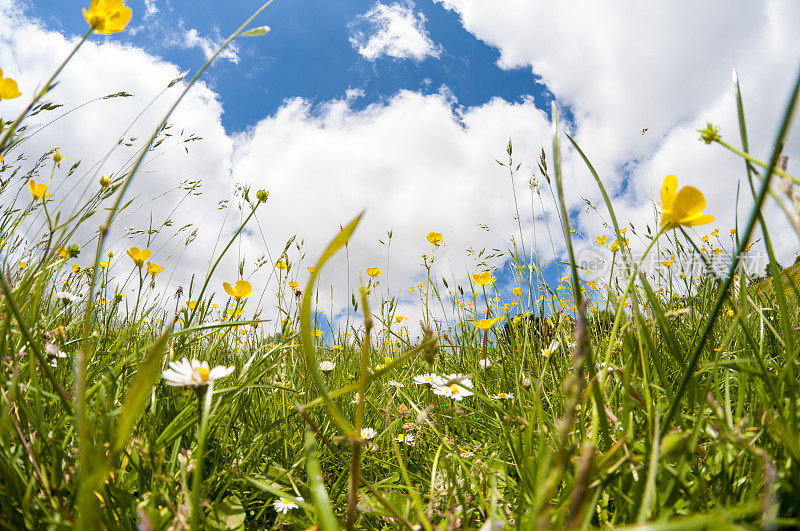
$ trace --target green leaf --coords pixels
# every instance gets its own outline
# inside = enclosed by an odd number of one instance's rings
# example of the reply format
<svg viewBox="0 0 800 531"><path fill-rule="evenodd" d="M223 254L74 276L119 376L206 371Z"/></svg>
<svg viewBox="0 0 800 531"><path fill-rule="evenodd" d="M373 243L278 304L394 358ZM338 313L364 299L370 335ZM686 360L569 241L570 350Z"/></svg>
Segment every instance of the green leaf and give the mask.
<svg viewBox="0 0 800 531"><path fill-rule="evenodd" d="M230 495L222 500L213 507L209 516L205 523L210 529L231 530L236 530L245 529L244 525L246 518L245 510L239 498L234 495Z"/></svg>
<svg viewBox="0 0 800 531"><path fill-rule="evenodd" d="M115 439L112 449L112 456L122 451L128 443L133 429L150 397L153 386L160 375L161 371L166 344L170 336L171 327L168 327L166 332L152 345L145 359L140 366L135 379L126 396L121 411L120 420L117 427Z"/></svg>
<svg viewBox="0 0 800 531"><path fill-rule="evenodd" d="M261 26L244 32L239 35L239 37L250 37L261 36L265 35L271 31L271 28L268 26Z"/></svg>

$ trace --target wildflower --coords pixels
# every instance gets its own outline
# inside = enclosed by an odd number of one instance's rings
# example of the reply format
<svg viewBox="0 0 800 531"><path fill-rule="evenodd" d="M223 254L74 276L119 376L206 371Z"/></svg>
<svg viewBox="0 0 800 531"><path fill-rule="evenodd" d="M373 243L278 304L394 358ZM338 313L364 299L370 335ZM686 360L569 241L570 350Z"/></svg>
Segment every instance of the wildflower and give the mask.
<svg viewBox="0 0 800 531"><path fill-rule="evenodd" d="M733 309L728 309L727 312L728 316L732 316L731 317L735 315L735 313Z"/></svg>
<svg viewBox="0 0 800 531"><path fill-rule="evenodd" d="M150 257L152 253L150 249L141 249L141 251L138 247L134 246L127 250L128 256L132 259L137 267L141 268L146 260Z"/></svg>
<svg viewBox="0 0 800 531"><path fill-rule="evenodd" d="M309 274L313 274L315 271L315 269L316 268L308 266L310 267L307 267L307 270Z"/></svg>
<svg viewBox="0 0 800 531"><path fill-rule="evenodd" d="M558 348L560 344L560 342L556 340L552 340L550 344L541 351L541 355L546 357L551 355Z"/></svg>
<svg viewBox="0 0 800 531"><path fill-rule="evenodd" d="M12 99L17 97L21 95L21 92L19 92L17 82L10 78L4 78L2 70L0 70L0 100L5 99Z"/></svg>
<svg viewBox="0 0 800 531"><path fill-rule="evenodd" d="M328 372L332 371L335 367L337 365L333 362L327 360L319 362L319 366L320 370L324 372Z"/></svg>
<svg viewBox="0 0 800 531"><path fill-rule="evenodd" d="M492 366L492 362L488 359L484 358L484 359L479 360L478 364L480 368L485 370L491 367Z"/></svg>
<svg viewBox="0 0 800 531"><path fill-rule="evenodd" d="M121 302L125 295L125 293L120 292L116 292L114 298L115 302Z"/></svg>
<svg viewBox="0 0 800 531"><path fill-rule="evenodd" d="M105 268L109 266L109 262L107 261L99 261L98 264L101 268Z"/></svg>
<svg viewBox="0 0 800 531"><path fill-rule="evenodd" d="M490 397L494 400L510 400L514 399L514 395L511 393L509 393L502 392Z"/></svg>
<svg viewBox="0 0 800 531"><path fill-rule="evenodd" d="M247 281L239 279L235 284L235 287L231 286L231 284L227 282L223 282L223 287L226 292L232 297L238 300L248 298L251 294L251 284Z"/></svg>
<svg viewBox="0 0 800 531"><path fill-rule="evenodd" d="M495 281L495 276L494 278L488 270L484 272L479 274L473 274L473 282L478 285L485 286L491 284ZM473 295L477 297L477 294Z"/></svg>
<svg viewBox="0 0 800 531"><path fill-rule="evenodd" d="M362 439L368 440L372 439L377 435L377 431L372 428L362 428L361 431L360 435Z"/></svg>
<svg viewBox="0 0 800 531"><path fill-rule="evenodd" d="M426 374L422 374L415 376L413 380L415 384L420 385L428 384L432 386L443 384L446 380L442 377L434 373L430 373Z"/></svg>
<svg viewBox="0 0 800 531"><path fill-rule="evenodd" d="M687 226L699 225L712 222L715 218L702 212L706 204L705 198L700 190L691 186L686 186L677 191L678 184L677 179L674 175L667 175L664 180L661 191L661 202L663 209L661 221L661 227L668 230L677 228L682 225Z"/></svg>
<svg viewBox="0 0 800 531"><path fill-rule="evenodd" d="M297 290L299 287L299 283L295 281L290 281L289 284L290 288L294 289L292 290Z"/></svg>
<svg viewBox="0 0 800 531"><path fill-rule="evenodd" d="M522 295L523 289L520 287L516 287L512 289L514 295L518 296Z"/></svg>
<svg viewBox="0 0 800 531"><path fill-rule="evenodd" d="M709 241L710 237L710 235L705 235L701 237L701 241L704 241L702 242L707 243Z"/></svg>
<svg viewBox="0 0 800 531"><path fill-rule="evenodd" d="M396 442L407 445L412 446L414 445L414 436L411 434L401 434L403 433L396 435L395 440Z"/></svg>
<svg viewBox="0 0 800 531"><path fill-rule="evenodd" d="M322 337L324 331L316 329L312 331L313 335L318 338Z"/></svg>
<svg viewBox="0 0 800 531"><path fill-rule="evenodd" d="M272 504L276 512L284 514L288 513L289 510L298 509L299 507L294 501L281 497ZM303 497L297 497L295 501L304 501Z"/></svg>
<svg viewBox="0 0 800 531"><path fill-rule="evenodd" d="M63 155L57 150L55 150L53 154L53 161L60 166L60 163L63 159Z"/></svg>
<svg viewBox="0 0 800 531"><path fill-rule="evenodd" d="M125 6L123 0L91 0L88 12L84 7L83 12L83 16L93 31L102 34L108 34L121 31L126 27L130 20L132 15L131 9Z"/></svg>
<svg viewBox="0 0 800 531"><path fill-rule="evenodd" d="M451 374L443 378L445 382L433 388L434 394L448 397L454 400L459 401L465 397L473 395L475 393L464 387L472 388L473 385L471 380L460 374Z"/></svg>
<svg viewBox="0 0 800 531"><path fill-rule="evenodd" d="M391 380L386 383L389 383L387 384L396 388L404 388L405 386L403 383L395 381L396 380Z"/></svg>
<svg viewBox="0 0 800 531"><path fill-rule="evenodd" d="M191 301L186 301L186 305L189 309L190 310L194 310L197 304L197 301L189 300Z"/></svg>
<svg viewBox="0 0 800 531"><path fill-rule="evenodd" d="M206 361L201 362L195 359L189 361L184 357L178 362L170 362L167 370L163 371L162 376L166 381L167 385L174 386L206 386L216 380L228 376L233 372L235 367L217 366L211 369Z"/></svg>
<svg viewBox="0 0 800 531"><path fill-rule="evenodd" d="M351 401L351 403L358 404L360 400L360 393L356 392L355 395Z"/></svg>
<svg viewBox="0 0 800 531"><path fill-rule="evenodd" d="M404 316L400 315L396 315L395 317L395 321L398 323L402 322L404 320Z"/></svg>
<svg viewBox="0 0 800 531"><path fill-rule="evenodd" d="M50 193L46 193L47 189L47 184L43 183L36 183L35 180L31 179L28 184L33 200L42 200L50 197L53 195Z"/></svg>
<svg viewBox="0 0 800 531"><path fill-rule="evenodd" d="M409 291L414 292L416 288L416 286L410 286L409 289Z"/></svg>
<svg viewBox="0 0 800 531"><path fill-rule="evenodd" d="M718 255L723 253L723 249L718 247L715 247L713 250L713 254Z"/></svg>
<svg viewBox="0 0 800 531"><path fill-rule="evenodd" d="M707 144L720 140L721 138L719 134L719 127L714 127L711 123L707 123L707 127L702 130L698 130L701 136L701 140L702 140Z"/></svg>
<svg viewBox="0 0 800 531"><path fill-rule="evenodd" d="M605 245L607 241L607 237L604 233L604 235L598 236L595 240L595 244L600 245Z"/></svg>
<svg viewBox="0 0 800 531"><path fill-rule="evenodd" d="M478 321L472 321L472 324L477 328L483 331L488 331L497 321L501 319L501 317L497 317L492 319L482 319Z"/></svg>
<svg viewBox="0 0 800 531"><path fill-rule="evenodd" d="M397 410L399 415L405 415L409 412L409 408L405 404L401 404L398 406L398 410Z"/></svg>
<svg viewBox="0 0 800 531"><path fill-rule="evenodd" d="M715 228L710 234L711 236L716 237L719 235L719 228Z"/></svg>
<svg viewBox="0 0 800 531"><path fill-rule="evenodd" d="M620 248L620 247L619 243L617 239L615 239L609 246L609 250L613 253L619 252Z"/></svg>
<svg viewBox="0 0 800 531"><path fill-rule="evenodd" d="M435 232L432 231L428 233L427 237L427 241L432 244L436 246L440 245L440 244L442 240L442 234Z"/></svg>
<svg viewBox="0 0 800 531"><path fill-rule="evenodd" d="M79 265L77 264L73 264L71 268L74 273L79 273L81 269Z"/></svg>
<svg viewBox="0 0 800 531"><path fill-rule="evenodd" d="M593 290L596 289L597 285L597 281L592 280L587 282L588 287Z"/></svg>
<svg viewBox="0 0 800 531"><path fill-rule="evenodd" d="M368 267L366 271L369 276L373 278L374 278L378 277L382 275L382 271L377 267L372 266L374 267Z"/></svg>
<svg viewBox="0 0 800 531"><path fill-rule="evenodd" d="M336 344L331 347L334 350L342 350L343 347L341 345L337 344Z"/></svg>
<svg viewBox="0 0 800 531"><path fill-rule="evenodd" d="M110 178L106 176L102 176L99 181L101 187L104 188L108 188L110 185Z"/></svg>
<svg viewBox="0 0 800 531"><path fill-rule="evenodd" d="M420 289L423 289L425 286L425 284L421 283L416 286Z"/></svg>
<svg viewBox="0 0 800 531"><path fill-rule="evenodd" d="M19 261L18 264L20 269L25 269L27 266L28 265L27 262L21 261Z"/></svg>
<svg viewBox="0 0 800 531"><path fill-rule="evenodd" d="M736 232L736 228L731 228L730 230L730 234L733 235L735 235L737 231Z"/></svg>
<svg viewBox="0 0 800 531"><path fill-rule="evenodd" d="M284 261L278 261L275 263L275 267L282 270L288 269L289 265L288 262Z"/></svg>
<svg viewBox="0 0 800 531"><path fill-rule="evenodd" d="M81 296L76 295L69 292L64 291L60 291L53 294L56 299L62 300L65 304L69 302L69 303L73 303L77 302L81 300Z"/></svg>
<svg viewBox="0 0 800 531"><path fill-rule="evenodd" d="M153 262L148 261L147 266L147 273L153 277L153 278L165 270L165 267Z"/></svg>

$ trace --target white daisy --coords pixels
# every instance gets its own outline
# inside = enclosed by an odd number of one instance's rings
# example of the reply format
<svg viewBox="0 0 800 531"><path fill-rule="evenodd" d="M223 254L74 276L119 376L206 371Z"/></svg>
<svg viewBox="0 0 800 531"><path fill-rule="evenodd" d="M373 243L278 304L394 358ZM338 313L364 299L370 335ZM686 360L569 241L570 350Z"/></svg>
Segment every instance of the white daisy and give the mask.
<svg viewBox="0 0 800 531"><path fill-rule="evenodd" d="M443 382L433 388L434 394L448 397L454 400L459 401L465 397L473 395L474 393L465 387L469 388L473 387L472 381L461 374L450 374L443 378Z"/></svg>
<svg viewBox="0 0 800 531"><path fill-rule="evenodd" d="M543 356L547 357L554 353L557 348L559 347L560 343L559 341L555 340L553 340L546 348L542 349L541 354Z"/></svg>
<svg viewBox="0 0 800 531"><path fill-rule="evenodd" d="M274 509L279 513L286 514L290 510L300 508L294 501L281 497L276 500L273 504ZM296 501L304 501L303 497L297 497Z"/></svg>
<svg viewBox="0 0 800 531"><path fill-rule="evenodd" d="M372 428L363 428L361 431L361 438L367 440L374 438L377 434L377 431Z"/></svg>
<svg viewBox="0 0 800 531"><path fill-rule="evenodd" d="M319 367L321 371L326 372L332 371L335 367L337 365L333 362L326 360L319 363Z"/></svg>
<svg viewBox="0 0 800 531"><path fill-rule="evenodd" d="M405 434L401 433L396 436L395 439L396 442L405 444L411 446L413 446L414 442L414 436L411 434Z"/></svg>
<svg viewBox="0 0 800 531"><path fill-rule="evenodd" d="M485 370L491 367L493 363L487 358L485 358L480 360L478 364L479 364L480 368Z"/></svg>
<svg viewBox="0 0 800 531"><path fill-rule="evenodd" d="M54 297L64 302L65 303L69 302L70 303L74 303L80 301L82 297L71 293L66 291L61 291L54 293Z"/></svg>
<svg viewBox="0 0 800 531"><path fill-rule="evenodd" d="M225 377L231 374L235 367L217 366L210 369L207 362L193 359L189 362L186 358L182 358L179 362L170 362L167 370L163 371L162 375L168 385L175 386L205 386L217 379Z"/></svg>
<svg viewBox="0 0 800 531"><path fill-rule="evenodd" d="M357 392L356 392L354 397L351 401L351 403L357 404L359 402L360 398L360 394Z"/></svg>
<svg viewBox="0 0 800 531"><path fill-rule="evenodd" d="M429 385L434 386L442 384L447 380L434 373L429 373L427 374L422 374L415 376L413 380L415 384L420 385L428 384Z"/></svg>
<svg viewBox="0 0 800 531"><path fill-rule="evenodd" d="M387 384L393 386L397 388L402 388L406 386L403 383L392 380L390 380Z"/></svg>
<svg viewBox="0 0 800 531"><path fill-rule="evenodd" d="M492 395L492 399L495 400L510 400L514 399L514 395L511 393L506 393L502 392L495 395Z"/></svg>

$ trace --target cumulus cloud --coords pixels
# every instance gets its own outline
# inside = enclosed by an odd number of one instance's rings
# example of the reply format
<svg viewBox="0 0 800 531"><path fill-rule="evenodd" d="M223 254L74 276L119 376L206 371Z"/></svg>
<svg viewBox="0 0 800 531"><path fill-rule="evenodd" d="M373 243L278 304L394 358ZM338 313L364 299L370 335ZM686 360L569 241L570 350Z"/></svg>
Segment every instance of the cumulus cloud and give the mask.
<svg viewBox="0 0 800 531"><path fill-rule="evenodd" d="M435 0L459 15L466 30L500 51L500 68L530 68L573 115L572 131L617 196L619 208L641 226L652 217L652 207L646 203L668 172L677 174L682 183L697 185L706 192L710 211L717 215L721 226L732 226L736 219L736 183L745 184L742 161L717 147L698 143L696 129L704 127L706 119L717 123L728 140L736 144L738 139L731 72L736 66L743 88L753 153L766 159L800 59L800 35L791 29L800 24L800 7L795 1L781 0L754 3L717 0L700 3L685 1L664 3L652 2L531 2L519 0L491 4L477 0ZM778 249L784 261L796 252L797 240L773 205L770 218L772 229L795 243ZM784 149L791 161L800 157L800 141L795 134ZM569 166L568 176L587 172L579 163ZM738 214L747 216L747 193L743 193ZM594 217L583 215L582 222L588 227ZM649 158L649 173L644 165L644 150ZM649 129L642 141L640 129Z"/></svg>
<svg viewBox="0 0 800 531"><path fill-rule="evenodd" d="M410 59L421 61L428 57L438 58L442 50L441 46L433 43L425 26L426 18L423 13L414 11L414 4L410 0L389 4L377 3L368 11L357 18L351 25L350 42L362 56L371 61L386 56L396 59Z"/></svg>

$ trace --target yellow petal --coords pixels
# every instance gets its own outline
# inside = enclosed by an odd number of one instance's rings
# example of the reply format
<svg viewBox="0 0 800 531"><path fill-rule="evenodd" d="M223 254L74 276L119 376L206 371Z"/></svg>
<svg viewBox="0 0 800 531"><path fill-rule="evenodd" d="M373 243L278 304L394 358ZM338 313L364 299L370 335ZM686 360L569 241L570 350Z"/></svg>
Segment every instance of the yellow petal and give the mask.
<svg viewBox="0 0 800 531"><path fill-rule="evenodd" d="M672 210L674 218L678 221L701 213L706 205L706 201L702 193L697 188L690 186L686 186L681 188L675 197Z"/></svg>
<svg viewBox="0 0 800 531"><path fill-rule="evenodd" d="M661 190L661 199L662 205L665 210L669 210L671 209L676 196L678 182L676 175L667 175L663 182Z"/></svg>
<svg viewBox="0 0 800 531"><path fill-rule="evenodd" d="M251 293L251 284L247 281L243 280L239 280L236 282L236 286L235 290L239 298L248 298Z"/></svg>
<svg viewBox="0 0 800 531"><path fill-rule="evenodd" d="M237 296L231 284L227 282L223 282L223 287L227 294L231 296L231 297L235 297Z"/></svg>

